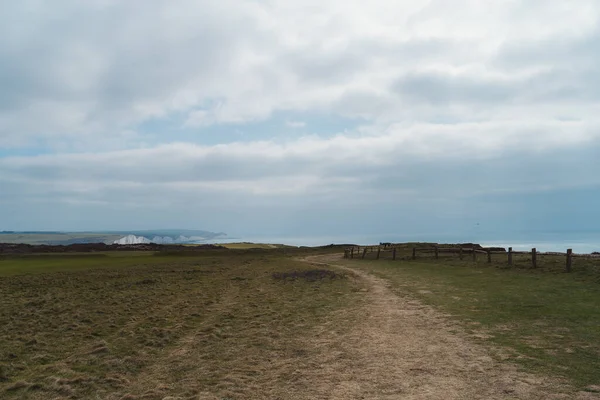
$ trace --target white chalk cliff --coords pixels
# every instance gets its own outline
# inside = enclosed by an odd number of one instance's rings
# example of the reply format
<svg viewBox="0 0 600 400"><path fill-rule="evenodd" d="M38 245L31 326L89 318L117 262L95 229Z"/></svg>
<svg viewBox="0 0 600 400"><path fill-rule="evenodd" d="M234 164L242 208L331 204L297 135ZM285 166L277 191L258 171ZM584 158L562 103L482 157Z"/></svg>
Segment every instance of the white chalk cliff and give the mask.
<svg viewBox="0 0 600 400"><path fill-rule="evenodd" d="M173 238L168 236L155 236L151 239L147 238L143 236L138 236L131 234L114 241L113 244L125 245L136 244L154 243L159 244L166 244L187 243L193 240L195 238L188 237L181 235L177 238Z"/></svg>

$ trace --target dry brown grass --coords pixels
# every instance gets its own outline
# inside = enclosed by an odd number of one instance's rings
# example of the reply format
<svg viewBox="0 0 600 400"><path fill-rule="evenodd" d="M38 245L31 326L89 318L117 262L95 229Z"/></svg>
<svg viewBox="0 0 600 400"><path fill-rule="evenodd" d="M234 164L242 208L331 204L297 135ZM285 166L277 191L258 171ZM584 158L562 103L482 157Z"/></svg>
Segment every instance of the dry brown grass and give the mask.
<svg viewBox="0 0 600 400"><path fill-rule="evenodd" d="M518 371L514 365L501 363L490 356L490 350L477 342L444 315L408 296L395 294L387 282L362 271L334 265L343 262L338 256L320 256L299 261L275 252L265 251L204 256L161 258L160 263L126 268L109 268L0 278L0 398L15 399L245 399L555 399L589 397L594 393L576 394L562 382Z"/></svg>
<svg viewBox="0 0 600 400"><path fill-rule="evenodd" d="M170 265L149 265L126 269L113 269L17 276L0 278L1 307L0 312L0 398L34 399L95 397L105 399L136 398L161 399L169 395L187 398L247 398L250 392L259 397L280 387L282 396L299 373L297 368L316 351L307 340L316 328L336 321L332 317L337 310L355 304L359 298L352 279L302 279L282 281L273 278L272 274L309 270L311 266L284 258L237 254L218 257L178 258ZM342 323L336 329L344 330Z"/></svg>

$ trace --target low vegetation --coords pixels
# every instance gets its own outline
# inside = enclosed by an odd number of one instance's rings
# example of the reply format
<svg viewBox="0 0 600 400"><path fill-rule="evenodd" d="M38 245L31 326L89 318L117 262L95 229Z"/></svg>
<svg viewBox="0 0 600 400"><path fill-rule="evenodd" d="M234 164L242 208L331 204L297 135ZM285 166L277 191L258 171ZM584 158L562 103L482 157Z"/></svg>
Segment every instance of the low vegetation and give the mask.
<svg viewBox="0 0 600 400"><path fill-rule="evenodd" d="M328 246L318 249L284 247L265 249L250 247L196 251L129 252L13 255L0 257L0 398L15 399L77 398L128 399L162 399L167 396L214 399L253 398L289 398L291 393L302 393L301 399L325 391L307 377L327 360L344 360L350 365L348 349L342 345L352 338L353 348L361 345L362 336L353 331L371 311L365 302L365 283L349 271L328 266L331 261L386 278L396 295L414 297L446 313L465 328L474 340L493 348L497 359L517 363L525 370L567 379L580 389L594 391L600 382L600 289L595 259L575 259L572 274L563 273L563 257L538 255L538 268L532 269L528 255L515 255L514 265L508 268L504 255L494 255L491 265L483 254L476 263L467 255L462 261L455 255L420 254L417 260L411 260L411 244L398 249L396 262L391 260L391 252L382 253L379 261L372 252L364 259L342 260L343 247ZM297 260L313 254L339 254L306 262ZM324 358L324 348L334 349Z"/></svg>
<svg viewBox="0 0 600 400"><path fill-rule="evenodd" d="M333 280L334 279L342 279L346 277L344 274L334 272L334 271L323 269L313 269L309 270L306 270L286 272L276 272L272 275L274 279L279 280L289 280L293 281L297 279L303 279L307 281L313 282L325 279Z"/></svg>
<svg viewBox="0 0 600 400"><path fill-rule="evenodd" d="M360 301L355 281L324 269L317 272L307 263L296 261L274 250L270 252L242 251L199 254L192 252L181 255L145 253L117 254L27 256L0 260L0 399L42 399L53 398L162 399L168 395L184 398L245 398L250 394L256 398L284 398L291 387L300 392L311 384L298 379L302 366L315 350L308 341L323 324L335 324L334 329L347 329L348 320L339 320L335 312Z"/></svg>

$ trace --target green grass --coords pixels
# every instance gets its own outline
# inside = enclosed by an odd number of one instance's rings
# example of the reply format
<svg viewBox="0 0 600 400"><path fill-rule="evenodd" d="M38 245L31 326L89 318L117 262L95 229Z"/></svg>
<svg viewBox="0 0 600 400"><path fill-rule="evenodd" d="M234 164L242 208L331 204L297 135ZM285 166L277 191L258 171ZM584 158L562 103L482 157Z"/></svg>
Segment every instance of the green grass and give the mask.
<svg viewBox="0 0 600 400"><path fill-rule="evenodd" d="M363 269L390 280L400 294L408 292L458 319L472 332L482 332L490 336L487 340L509 352L509 358L529 370L555 374L568 378L579 387L600 383L600 289L596 264L584 260L576 261L574 268L579 267L578 272L570 274L562 273L563 263L562 258L542 257L539 268L535 270L529 268L527 256L519 256L514 267L509 270L502 259L496 259L492 265L487 264L484 254L476 264L471 261L459 261L457 256L445 257L436 260L430 257L414 260L345 260L350 265Z"/></svg>
<svg viewBox="0 0 600 400"><path fill-rule="evenodd" d="M231 248L221 249L195 250L183 251L179 250L173 251L119 251L76 253L44 253L22 254L10 254L0 255L0 277L24 274L35 274L49 272L59 272L85 270L100 268L120 268L149 265L161 265L180 262L182 257L191 258L209 255L228 257L248 256L254 254L282 257L300 256L317 253L339 253L342 248L334 247L322 249L303 248L281 245L260 245L256 248L254 244L241 244Z"/></svg>
<svg viewBox="0 0 600 400"><path fill-rule="evenodd" d="M84 270L99 268L110 268L129 267L137 265L142 265L150 263L158 264L163 263L169 263L168 259L161 260L156 257L154 252L109 252L87 253L45 254L12 255L0 257L0 276L9 276L21 274L43 273L54 272Z"/></svg>

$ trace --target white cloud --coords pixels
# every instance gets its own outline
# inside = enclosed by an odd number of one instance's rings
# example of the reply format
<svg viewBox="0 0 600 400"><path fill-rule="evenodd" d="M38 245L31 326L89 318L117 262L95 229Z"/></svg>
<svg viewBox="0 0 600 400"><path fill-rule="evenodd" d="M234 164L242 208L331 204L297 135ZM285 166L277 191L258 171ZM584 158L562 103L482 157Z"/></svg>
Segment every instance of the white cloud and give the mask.
<svg viewBox="0 0 600 400"><path fill-rule="evenodd" d="M7 4L0 20L0 55L5 62L0 67L0 82L5 89L0 96L0 147L82 143L78 148L113 137L119 140L120 132L131 130L153 118L184 115L180 126L199 127L222 123L242 123L266 119L275 111L322 112L369 119L373 122L431 121L443 114L447 118L471 121L483 112L499 115L522 109L546 104L548 113L554 103L569 107L575 103L597 104L597 81L590 87L588 79L598 60L589 62L594 47L600 4L591 0L568 3L560 1L453 1L405 1L377 0L368 4L358 0L280 1L184 1L177 4L162 0L124 2L98 1L81 3L63 0L49 4L27 1ZM562 50L555 56L545 49L556 42ZM565 54L576 63L564 68ZM533 60L530 55L545 51L544 56ZM587 90L594 99L576 93ZM583 112L574 112L576 118L587 118ZM514 120L511 114L503 119Z"/></svg>

